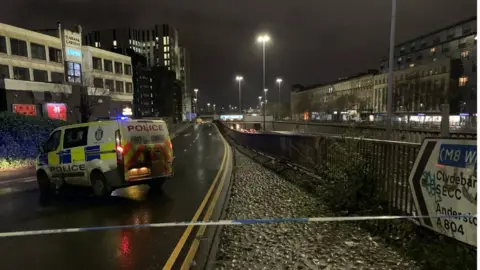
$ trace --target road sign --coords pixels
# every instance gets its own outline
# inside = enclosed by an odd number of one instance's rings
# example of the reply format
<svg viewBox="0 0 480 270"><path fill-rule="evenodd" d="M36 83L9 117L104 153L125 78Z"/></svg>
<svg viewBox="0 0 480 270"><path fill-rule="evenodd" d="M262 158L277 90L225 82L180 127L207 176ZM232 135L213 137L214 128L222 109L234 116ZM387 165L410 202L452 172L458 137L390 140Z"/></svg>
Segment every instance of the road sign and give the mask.
<svg viewBox="0 0 480 270"><path fill-rule="evenodd" d="M409 177L409 182L418 216L439 216L443 215L474 216L474 217L438 218L421 219L420 222L423 226L476 247L477 231L477 209L476 205L477 199L477 144L475 139L424 139L421 148Z"/></svg>

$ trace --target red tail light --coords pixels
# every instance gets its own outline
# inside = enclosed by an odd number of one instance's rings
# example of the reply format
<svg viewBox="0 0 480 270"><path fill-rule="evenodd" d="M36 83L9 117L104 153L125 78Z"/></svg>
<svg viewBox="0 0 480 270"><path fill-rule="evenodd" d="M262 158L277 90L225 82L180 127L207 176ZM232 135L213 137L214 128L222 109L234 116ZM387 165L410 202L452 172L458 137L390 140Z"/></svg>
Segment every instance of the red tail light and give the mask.
<svg viewBox="0 0 480 270"><path fill-rule="evenodd" d="M123 154L124 150L122 146L121 145L121 137L120 130L116 130L115 135L116 150L117 158L117 163L119 164L123 163Z"/></svg>

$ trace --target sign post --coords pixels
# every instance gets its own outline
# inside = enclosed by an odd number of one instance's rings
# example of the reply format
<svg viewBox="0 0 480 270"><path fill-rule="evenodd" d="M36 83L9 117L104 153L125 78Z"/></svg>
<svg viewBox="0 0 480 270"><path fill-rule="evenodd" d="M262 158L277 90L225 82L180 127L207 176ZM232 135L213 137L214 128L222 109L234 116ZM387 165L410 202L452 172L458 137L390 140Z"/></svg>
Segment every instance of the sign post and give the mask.
<svg viewBox="0 0 480 270"><path fill-rule="evenodd" d="M424 139L422 145L410 175L409 182L418 216L431 216L420 220L421 225L435 231L476 247L477 231L477 209L476 205L477 201L477 144L475 139ZM435 216L448 216L459 216L463 217L441 218Z"/></svg>

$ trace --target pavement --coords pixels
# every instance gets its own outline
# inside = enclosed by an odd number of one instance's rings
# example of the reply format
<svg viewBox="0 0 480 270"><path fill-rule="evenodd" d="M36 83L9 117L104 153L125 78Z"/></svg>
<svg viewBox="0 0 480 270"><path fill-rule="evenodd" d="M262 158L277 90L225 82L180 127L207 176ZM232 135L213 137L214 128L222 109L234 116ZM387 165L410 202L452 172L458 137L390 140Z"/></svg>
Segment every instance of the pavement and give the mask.
<svg viewBox="0 0 480 270"><path fill-rule="evenodd" d="M388 245L379 237L371 234L366 230L360 227L361 222L319 222L317 223L292 223L258 224L235 226L224 226L220 235L220 242L216 256L211 264L213 269L323 269L327 270L360 269L422 269L418 263L405 255L397 249ZM331 217L335 216L325 203L319 198L301 188L295 184L305 178L297 171L289 171L288 179L257 163L239 151L235 151L235 164L234 175L231 188L231 195L226 211L226 220L274 218L323 217Z"/></svg>
<svg viewBox="0 0 480 270"><path fill-rule="evenodd" d="M0 180L0 232L15 231L136 224L199 220L207 219L210 208L218 208L222 203L217 196L207 196L222 188L228 173L226 168L229 162L228 147L215 126L211 122L198 125L191 125L181 132L172 140L175 159L174 167L175 176L164 185L163 192L152 191L146 186L137 186L117 190L108 198L104 200L95 199L88 193L77 192L68 196L58 198L45 205L40 202L36 181L30 177ZM196 249L192 250L191 246L199 235L199 227L175 227L171 228L156 228L126 229L4 238L0 238L1 269L135 269L179 269L186 262L190 263L195 256ZM199 254L206 252L199 250Z"/></svg>

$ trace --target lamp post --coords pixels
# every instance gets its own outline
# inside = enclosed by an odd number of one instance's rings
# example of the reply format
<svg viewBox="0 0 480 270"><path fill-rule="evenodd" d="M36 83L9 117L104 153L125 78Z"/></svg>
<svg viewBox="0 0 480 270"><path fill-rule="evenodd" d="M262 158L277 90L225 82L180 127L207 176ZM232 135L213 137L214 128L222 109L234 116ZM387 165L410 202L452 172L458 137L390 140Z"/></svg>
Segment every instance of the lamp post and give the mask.
<svg viewBox="0 0 480 270"><path fill-rule="evenodd" d="M393 75L394 59L395 33L396 11L396 0L392 0L391 20L390 38L389 61L388 79L387 84L388 82L387 103L387 115L386 132L387 140L390 139L392 131L392 119L393 85Z"/></svg>
<svg viewBox="0 0 480 270"><path fill-rule="evenodd" d="M198 89L194 89L195 97L195 113L198 113L198 107L197 109L198 103L197 104L198 97Z"/></svg>
<svg viewBox="0 0 480 270"><path fill-rule="evenodd" d="M276 82L278 85L278 102L277 115L277 119L279 116L280 109L281 103L281 84L283 80L280 78L278 78L277 77Z"/></svg>
<svg viewBox="0 0 480 270"><path fill-rule="evenodd" d="M210 105L212 104L208 103L207 104L207 113L211 112L210 111Z"/></svg>
<svg viewBox="0 0 480 270"><path fill-rule="evenodd" d="M263 83L262 85L264 90L266 88L265 84L266 78L266 73L265 66L266 64L265 48L266 43L270 41L270 37L268 35L264 34L257 37L257 42L261 43L262 45L262 50L263 68ZM265 132L265 114L264 115L264 126L263 128ZM265 108L264 111L265 112ZM266 95L266 92L265 93Z"/></svg>
<svg viewBox="0 0 480 270"><path fill-rule="evenodd" d="M216 109L216 105L214 104L213 104L213 109L214 115L216 114L215 107Z"/></svg>
<svg viewBox="0 0 480 270"><path fill-rule="evenodd" d="M195 112L196 114L197 112L197 108L198 104L197 106L198 102L197 104L197 98L194 98Z"/></svg>
<svg viewBox="0 0 480 270"><path fill-rule="evenodd" d="M262 104L261 106L262 102L261 99L262 101L262 96L260 96L258 97L259 101L260 109L259 107L260 110L260 114L262 109Z"/></svg>
<svg viewBox="0 0 480 270"><path fill-rule="evenodd" d="M266 129L266 113L267 99L267 95L268 89L265 88L264 91L265 104L263 109L264 115L263 120L264 128L264 132Z"/></svg>
<svg viewBox="0 0 480 270"><path fill-rule="evenodd" d="M236 76L236 81L238 81L238 85L239 97L239 106L238 106L240 110L240 114L242 114L241 98L241 83L243 79L243 77L241 76Z"/></svg>

